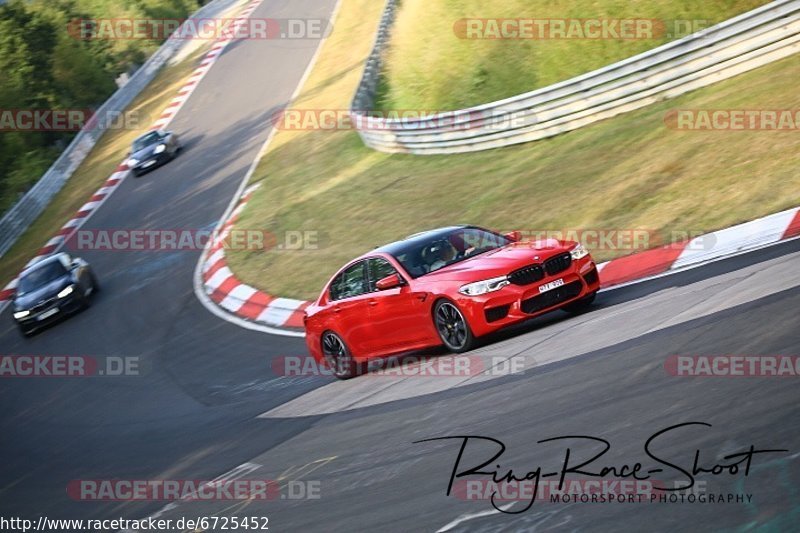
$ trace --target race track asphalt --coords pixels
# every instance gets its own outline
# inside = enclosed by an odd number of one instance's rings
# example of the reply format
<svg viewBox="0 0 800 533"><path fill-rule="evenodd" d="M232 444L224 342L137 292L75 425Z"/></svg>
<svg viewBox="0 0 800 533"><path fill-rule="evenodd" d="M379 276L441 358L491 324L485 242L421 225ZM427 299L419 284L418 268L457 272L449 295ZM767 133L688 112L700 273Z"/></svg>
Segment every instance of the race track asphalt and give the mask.
<svg viewBox="0 0 800 533"><path fill-rule="evenodd" d="M51 505L61 506L67 480L82 476L157 477L165 475L217 475L238 458L263 450L263 437L276 437L275 430L252 421L267 401L271 406L314 386L314 379L289 384L268 374L271 356L295 354L305 346L300 338L273 337L243 329L216 318L199 303L193 291L192 276L200 251L86 251L79 254L92 264L103 287L91 308L26 340L18 334L8 309L0 317L0 354L44 355L137 356L148 374L137 378L30 380L3 380L0 384L0 448L5 456L0 483L2 516L39 513ZM270 131L272 113L287 105L317 47L318 40L239 40L229 45L169 127L181 137L185 150L173 161L139 178L128 177L83 228L89 230L137 229L210 229L220 218ZM333 0L265 0L251 16L258 18L330 18L335 4ZM66 514L93 515L81 504L66 507Z"/></svg>
<svg viewBox="0 0 800 533"><path fill-rule="evenodd" d="M262 415L263 423L297 428L297 433L247 461L255 467L247 478L281 480L284 498L233 506L217 503L182 503L162 516L176 519L190 514L268 516L274 527L289 531L328 531L330 523L343 531L545 531L550 530L631 531L739 531L755 526L783 532L796 529L800 511L800 422L795 413L800 394L796 377L679 377L668 374L665 364L672 355L798 355L800 344L800 254L799 240L601 294L594 311L574 319L561 312L541 317L471 353L524 354L532 361L523 372L465 385L435 376L404 378L368 375L343 384L333 381ZM462 441L414 443L419 440L445 436L481 436L499 439L508 447L500 463L520 476L541 466L544 472L559 470L568 446L576 457L588 458L602 449L571 440L559 445L536 443L551 437L574 435L599 437L611 442L610 451L586 470L597 472L604 466L642 463L645 468L659 467L643 452L646 439L662 429L689 422L712 424L675 429L652 447L659 457L691 471L695 452L700 449L701 467L725 463L724 456L749 449L785 449L789 452L755 456L748 474L696 475L702 494L748 494L753 498L745 503L554 503L538 501L527 511L524 497L507 510L517 515L495 513L489 500L468 501L445 493ZM548 361L553 345L565 352L574 338L590 345L602 336L592 329L597 325L625 340ZM461 467L475 466L490 458L495 448L472 440ZM688 478L671 468L650 477L668 486L684 486ZM319 498L290 499L289 481L297 493L318 486ZM638 332L638 322L650 321L650 331ZM324 409L334 397L339 408ZM430 384L442 380L448 388ZM701 315L684 321L677 317ZM335 387L336 396L324 395ZM372 389L366 402L364 389Z"/></svg>

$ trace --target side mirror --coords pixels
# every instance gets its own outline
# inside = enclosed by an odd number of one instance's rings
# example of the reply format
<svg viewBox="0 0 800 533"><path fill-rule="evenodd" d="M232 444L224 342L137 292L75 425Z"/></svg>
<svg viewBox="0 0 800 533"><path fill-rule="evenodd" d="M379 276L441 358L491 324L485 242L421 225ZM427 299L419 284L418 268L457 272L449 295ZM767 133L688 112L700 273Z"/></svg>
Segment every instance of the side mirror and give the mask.
<svg viewBox="0 0 800 533"><path fill-rule="evenodd" d="M379 290L385 290L394 288L405 284L404 280L396 273L385 277L381 279L376 282L376 288Z"/></svg>
<svg viewBox="0 0 800 533"><path fill-rule="evenodd" d="M513 242L518 242L522 239L521 232L519 231L514 231L506 233L503 236Z"/></svg>

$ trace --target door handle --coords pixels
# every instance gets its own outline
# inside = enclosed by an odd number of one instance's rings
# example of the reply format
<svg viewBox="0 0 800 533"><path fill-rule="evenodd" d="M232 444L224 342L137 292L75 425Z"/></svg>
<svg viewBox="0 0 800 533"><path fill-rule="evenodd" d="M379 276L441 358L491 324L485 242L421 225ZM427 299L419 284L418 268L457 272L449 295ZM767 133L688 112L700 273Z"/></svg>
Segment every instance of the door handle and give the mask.
<svg viewBox="0 0 800 533"><path fill-rule="evenodd" d="M376 300L369 300L368 303L368 305L372 306L376 306L378 303L378 301Z"/></svg>
<svg viewBox="0 0 800 533"><path fill-rule="evenodd" d="M341 311L341 307L339 306L335 306L333 310L335 313L339 313Z"/></svg>

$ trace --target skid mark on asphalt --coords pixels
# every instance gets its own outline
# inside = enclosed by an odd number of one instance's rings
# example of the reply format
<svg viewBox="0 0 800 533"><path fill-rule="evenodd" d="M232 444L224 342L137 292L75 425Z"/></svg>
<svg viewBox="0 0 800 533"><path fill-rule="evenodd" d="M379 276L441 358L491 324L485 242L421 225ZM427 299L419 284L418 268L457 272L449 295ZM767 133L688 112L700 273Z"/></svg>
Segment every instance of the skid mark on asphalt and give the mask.
<svg viewBox="0 0 800 533"><path fill-rule="evenodd" d="M520 531L532 532L545 531L560 531L572 521L572 514L563 514L572 506L566 506L555 510L528 512L521 514L503 514L495 509L462 515L440 528L436 533L440 533L460 531L474 533L495 533L503 531L515 532ZM504 506L499 507L504 511L509 511L516 502L512 502ZM502 524L496 519L503 519Z"/></svg>
<svg viewBox="0 0 800 533"><path fill-rule="evenodd" d="M287 486L289 482L298 481L305 475L309 474L323 467L337 458L337 456L331 456L322 458L297 466L291 466L286 469L272 481L277 481L281 490ZM209 512L204 515L212 517L230 515L235 516L241 513L255 500L251 498L245 500L237 501L215 512ZM225 474L216 479L222 482L222 480L231 481L238 478L230 478L224 477L232 473L246 471L247 474L254 472L265 467L254 463L245 463ZM200 528L192 530L183 530L198 533L206 530ZM174 506L169 509L173 510L178 506ZM256 467L251 469L252 466Z"/></svg>

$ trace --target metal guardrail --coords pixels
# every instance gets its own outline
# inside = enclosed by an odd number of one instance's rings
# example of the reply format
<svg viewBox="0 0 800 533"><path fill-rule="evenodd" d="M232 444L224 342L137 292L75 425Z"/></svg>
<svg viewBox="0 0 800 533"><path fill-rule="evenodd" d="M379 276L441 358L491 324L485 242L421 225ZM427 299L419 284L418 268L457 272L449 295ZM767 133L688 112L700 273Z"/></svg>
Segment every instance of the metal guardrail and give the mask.
<svg viewBox="0 0 800 533"><path fill-rule="evenodd" d="M371 116L383 55L396 9L396 0L388 0L375 42L350 110L351 117L364 143L371 148L387 153L444 154L478 151L538 140L559 134L729 78L800 51L800 0L778 0L702 31L600 69L547 87L498 101L460 110L444 112L423 117L393 118Z"/></svg>
<svg viewBox="0 0 800 533"><path fill-rule="evenodd" d="M5 254L28 227L34 222L79 166L105 131L105 125L114 122L109 120L123 111L132 101L152 80L169 59L175 55L189 40L171 37L138 69L125 85L117 90L96 112L90 122L90 126L81 130L45 173L0 219L0 258ZM195 19L210 17L229 8L240 0L212 0L189 17Z"/></svg>

